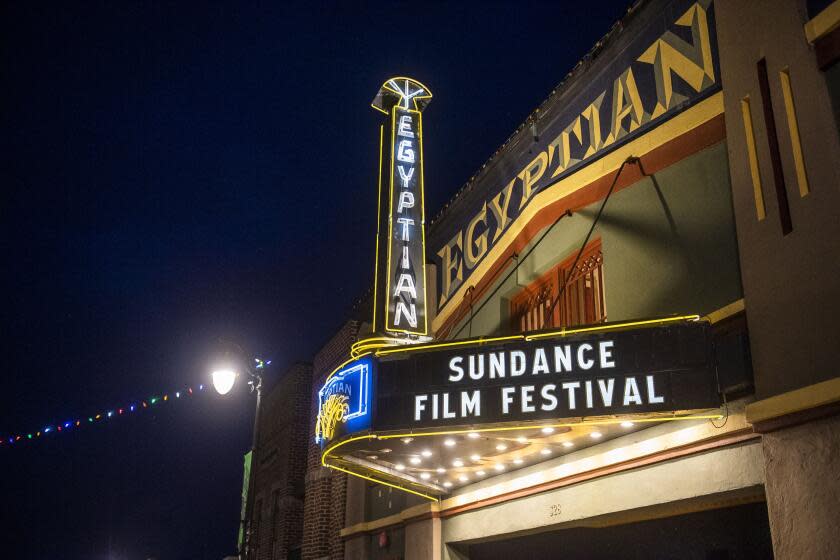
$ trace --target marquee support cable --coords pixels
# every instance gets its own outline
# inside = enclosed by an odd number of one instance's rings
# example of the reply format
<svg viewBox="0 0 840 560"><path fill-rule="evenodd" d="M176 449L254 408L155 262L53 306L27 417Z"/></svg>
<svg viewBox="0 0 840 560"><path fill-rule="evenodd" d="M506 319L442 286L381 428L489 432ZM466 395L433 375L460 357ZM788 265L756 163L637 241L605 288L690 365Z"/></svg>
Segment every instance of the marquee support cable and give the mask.
<svg viewBox="0 0 840 560"><path fill-rule="evenodd" d="M615 175L608 191L600 206L597 214L592 222L587 234L584 239L572 265L569 271L574 271L600 219L604 209L608 201L614 190L620 176L623 170L627 164L634 164L641 166L640 158L631 155L621 164ZM551 317L557 304L559 303L563 295L571 277L571 273L565 278L562 286L557 295L552 302L545 316Z"/></svg>
<svg viewBox="0 0 840 560"><path fill-rule="evenodd" d="M554 220L555 221L547 228L536 242L521 257L517 255L517 262L513 269L509 271L489 295L485 296L481 296L483 300L475 312L479 313L492 297L519 268L519 267L561 220L563 217L572 217L572 213L568 208ZM469 324L471 329L472 318L474 317L472 295L471 297L469 322L462 325L452 338L457 338L463 330ZM551 187L553 183L546 186Z"/></svg>

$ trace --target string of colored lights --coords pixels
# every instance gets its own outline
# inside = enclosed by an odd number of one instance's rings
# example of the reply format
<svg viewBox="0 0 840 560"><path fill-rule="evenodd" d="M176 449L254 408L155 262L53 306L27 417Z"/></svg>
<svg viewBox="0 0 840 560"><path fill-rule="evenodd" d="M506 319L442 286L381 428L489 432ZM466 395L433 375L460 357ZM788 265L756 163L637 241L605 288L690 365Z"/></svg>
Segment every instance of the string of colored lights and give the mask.
<svg viewBox="0 0 840 560"><path fill-rule="evenodd" d="M92 424L112 418L131 414L152 408L161 403L183 398L188 398L204 391L207 386L200 384L195 390L190 386L184 389L156 396L152 396L146 399L137 400L90 415L73 417L73 419L48 424L41 429L32 432L20 433L6 437L0 437L0 448L9 447L51 435L79 429L87 425Z"/></svg>

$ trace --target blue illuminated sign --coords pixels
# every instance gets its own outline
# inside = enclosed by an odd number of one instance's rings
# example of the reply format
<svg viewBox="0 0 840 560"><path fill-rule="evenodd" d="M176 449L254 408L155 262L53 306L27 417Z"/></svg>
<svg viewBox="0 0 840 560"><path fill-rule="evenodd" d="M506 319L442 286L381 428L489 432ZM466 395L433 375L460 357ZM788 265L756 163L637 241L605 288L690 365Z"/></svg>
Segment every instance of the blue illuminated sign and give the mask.
<svg viewBox="0 0 840 560"><path fill-rule="evenodd" d="M319 409L316 427L316 443L323 443L334 438L337 431L345 434L370 428L371 382L373 363L369 356L352 362L332 375L318 393Z"/></svg>

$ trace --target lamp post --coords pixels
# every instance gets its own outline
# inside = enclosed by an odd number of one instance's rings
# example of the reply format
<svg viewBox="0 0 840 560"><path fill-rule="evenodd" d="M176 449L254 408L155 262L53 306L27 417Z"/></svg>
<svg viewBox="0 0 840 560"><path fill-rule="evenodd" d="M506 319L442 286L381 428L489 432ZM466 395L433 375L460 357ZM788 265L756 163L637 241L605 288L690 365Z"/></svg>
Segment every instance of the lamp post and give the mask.
<svg viewBox="0 0 840 560"><path fill-rule="evenodd" d="M239 553L240 558L244 560L251 556L251 540L253 529L251 520L253 503L256 452L259 439L259 421L263 379L260 371L269 363L256 358L252 367L250 360L243 358L246 354L239 345L234 345L234 350L225 352L224 357L214 368L211 373L213 386L220 395L224 395L230 392L238 378L247 376L251 392L256 392L255 412L251 451L251 468L248 479L248 487L244 514L240 520L243 537L243 546Z"/></svg>

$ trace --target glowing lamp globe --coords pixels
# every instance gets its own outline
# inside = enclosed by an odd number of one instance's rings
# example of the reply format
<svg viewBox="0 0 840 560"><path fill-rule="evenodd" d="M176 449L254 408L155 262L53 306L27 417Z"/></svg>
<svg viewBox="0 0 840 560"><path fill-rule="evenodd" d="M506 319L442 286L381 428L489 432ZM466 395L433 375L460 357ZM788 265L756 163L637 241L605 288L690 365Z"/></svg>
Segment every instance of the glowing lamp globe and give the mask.
<svg viewBox="0 0 840 560"><path fill-rule="evenodd" d="M232 388L234 384L236 376L236 372L230 369L220 369L212 372L212 379L215 390L221 395L227 394Z"/></svg>

